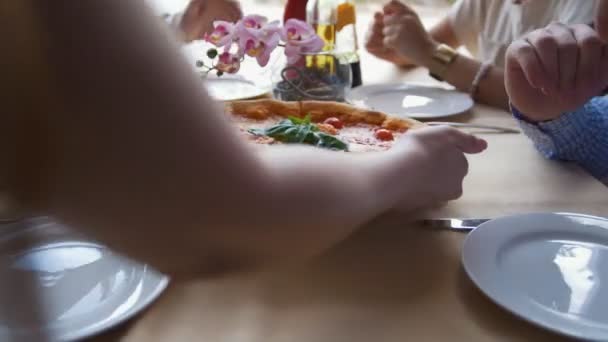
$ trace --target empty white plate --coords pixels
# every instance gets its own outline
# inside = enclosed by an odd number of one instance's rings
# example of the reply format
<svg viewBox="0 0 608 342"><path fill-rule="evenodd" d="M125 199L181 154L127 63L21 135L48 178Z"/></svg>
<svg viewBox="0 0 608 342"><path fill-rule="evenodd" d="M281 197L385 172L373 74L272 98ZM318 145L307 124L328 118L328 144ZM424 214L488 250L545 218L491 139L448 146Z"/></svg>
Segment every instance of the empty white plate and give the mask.
<svg viewBox="0 0 608 342"><path fill-rule="evenodd" d="M205 84L211 96L216 99L222 101L229 101L251 99L263 96L269 93L270 89L267 87L262 87L257 85L252 81L242 78L225 75L226 76L216 77L211 76L205 79Z"/></svg>
<svg viewBox="0 0 608 342"><path fill-rule="evenodd" d="M402 83L397 83L393 84L379 84L365 85L352 89L347 96L347 101L353 104L401 117L409 117L419 119L432 119L445 117L464 113L473 107L474 103L468 94L444 88Z"/></svg>
<svg viewBox="0 0 608 342"><path fill-rule="evenodd" d="M577 338L592 340L608 340L608 219L578 214L537 213L512 216L491 220L481 225L469 234L464 244L462 259L465 270L474 283L491 299L504 308L530 322L555 332Z"/></svg>
<svg viewBox="0 0 608 342"><path fill-rule="evenodd" d="M168 278L147 266L133 262L92 241L83 238L66 227L58 224L47 218L33 218L16 223L0 225L0 341L68 341L88 337L121 323L143 309L159 296L168 284Z"/></svg>

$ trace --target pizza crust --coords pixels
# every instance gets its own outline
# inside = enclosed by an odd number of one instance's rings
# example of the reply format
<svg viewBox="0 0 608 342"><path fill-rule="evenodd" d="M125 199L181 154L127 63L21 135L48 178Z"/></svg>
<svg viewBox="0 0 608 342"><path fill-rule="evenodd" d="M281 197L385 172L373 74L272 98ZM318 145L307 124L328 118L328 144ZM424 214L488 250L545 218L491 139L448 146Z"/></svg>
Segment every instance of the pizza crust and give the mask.
<svg viewBox="0 0 608 342"><path fill-rule="evenodd" d="M395 131L403 132L409 129L424 126L424 124L415 120L389 116L381 112L366 109L343 103L327 101L295 101L289 102L270 99L261 99L257 100L235 101L225 103L225 112L228 114L239 115L258 120L264 120L276 115L284 117L294 116L302 118L310 114L312 122L321 122L330 117L337 117L347 125L352 125L362 123L380 127Z"/></svg>

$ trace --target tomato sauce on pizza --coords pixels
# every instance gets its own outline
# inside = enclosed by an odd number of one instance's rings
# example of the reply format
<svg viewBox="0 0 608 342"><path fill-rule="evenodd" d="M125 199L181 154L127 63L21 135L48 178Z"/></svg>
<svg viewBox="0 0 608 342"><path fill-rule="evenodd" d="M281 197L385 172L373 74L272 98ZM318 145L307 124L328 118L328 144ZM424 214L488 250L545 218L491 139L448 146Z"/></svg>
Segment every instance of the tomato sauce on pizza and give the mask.
<svg viewBox="0 0 608 342"><path fill-rule="evenodd" d="M357 152L380 151L390 149L395 141L409 130L424 125L414 120L392 117L380 112L367 110L343 103L320 101L301 101L287 102L269 99L246 101L233 101L225 104L225 113L237 128L242 136L255 143L260 144L302 143L337 150Z"/></svg>

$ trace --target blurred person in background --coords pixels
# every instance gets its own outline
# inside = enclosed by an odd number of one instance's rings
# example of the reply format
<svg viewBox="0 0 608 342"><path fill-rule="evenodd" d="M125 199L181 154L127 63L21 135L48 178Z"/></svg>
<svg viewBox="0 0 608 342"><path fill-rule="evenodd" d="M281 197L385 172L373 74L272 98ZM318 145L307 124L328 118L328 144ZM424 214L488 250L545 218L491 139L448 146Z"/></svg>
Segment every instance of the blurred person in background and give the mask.
<svg viewBox="0 0 608 342"><path fill-rule="evenodd" d="M428 68L433 77L451 84L461 91L468 92L476 101L508 110L508 99L504 86L505 52L510 43L527 33L555 22L570 24L590 24L593 20L593 16L596 0L459 0L449 9L449 13L428 31L424 27L417 13L409 6L397 0L393 0L384 6L382 11L376 13L367 35L366 48L371 54L400 66L416 65ZM474 56L470 58L454 50L463 46Z"/></svg>

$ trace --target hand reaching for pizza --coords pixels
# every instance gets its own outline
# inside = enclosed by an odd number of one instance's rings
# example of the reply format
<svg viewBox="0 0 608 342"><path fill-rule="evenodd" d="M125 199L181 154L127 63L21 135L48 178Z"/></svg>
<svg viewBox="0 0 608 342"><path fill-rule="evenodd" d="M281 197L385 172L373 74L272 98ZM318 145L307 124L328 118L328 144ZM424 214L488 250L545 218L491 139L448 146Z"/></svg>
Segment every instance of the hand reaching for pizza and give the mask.
<svg viewBox="0 0 608 342"><path fill-rule="evenodd" d="M487 145L485 140L449 127L432 127L412 131L405 135L394 148L398 153L402 153L414 159L413 163L416 167L411 174L405 174L401 176L413 179L414 188L405 189L407 193L402 201L398 204L396 209L410 210L417 207L423 207L455 199L461 196L463 190L462 183L468 171L468 164L465 154L474 154L479 153L486 149Z"/></svg>
<svg viewBox="0 0 608 342"><path fill-rule="evenodd" d="M505 77L505 84L511 103L533 121L543 121L555 119L565 112L576 110L592 97L599 95L608 83L608 48L593 29L587 25L579 25L567 26L556 23L542 29L536 30L512 44L507 51Z"/></svg>

